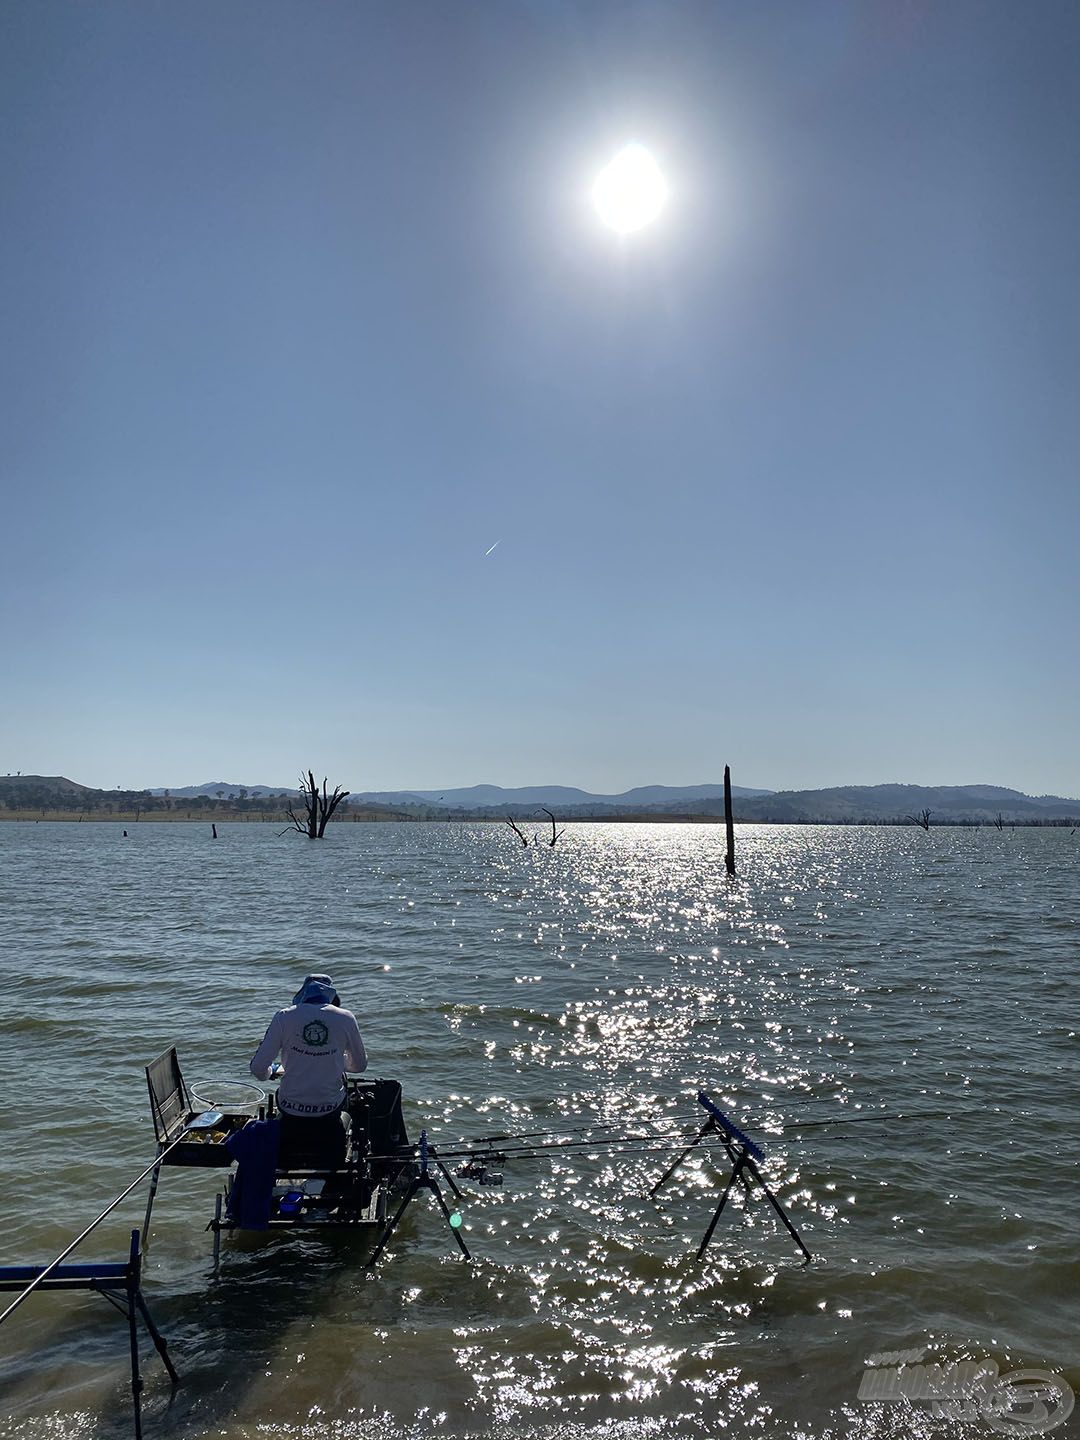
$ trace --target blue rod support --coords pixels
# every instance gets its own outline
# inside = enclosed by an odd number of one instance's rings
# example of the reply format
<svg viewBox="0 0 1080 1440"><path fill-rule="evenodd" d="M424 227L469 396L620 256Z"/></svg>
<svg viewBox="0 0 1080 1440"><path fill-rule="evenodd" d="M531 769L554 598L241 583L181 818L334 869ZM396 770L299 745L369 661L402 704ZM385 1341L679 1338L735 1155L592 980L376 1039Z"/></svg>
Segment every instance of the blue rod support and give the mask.
<svg viewBox="0 0 1080 1440"><path fill-rule="evenodd" d="M749 1155L756 1160L761 1161L765 1159L764 1151L732 1121L715 1104L704 1091L698 1091L697 1101L720 1126L730 1138L746 1150Z"/></svg>

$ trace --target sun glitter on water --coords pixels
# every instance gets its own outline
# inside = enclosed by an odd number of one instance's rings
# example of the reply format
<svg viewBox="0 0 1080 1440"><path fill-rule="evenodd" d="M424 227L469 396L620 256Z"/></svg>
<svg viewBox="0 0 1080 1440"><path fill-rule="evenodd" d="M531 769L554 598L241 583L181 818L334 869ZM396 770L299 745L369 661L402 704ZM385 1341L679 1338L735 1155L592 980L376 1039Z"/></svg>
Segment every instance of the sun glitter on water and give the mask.
<svg viewBox="0 0 1080 1440"><path fill-rule="evenodd" d="M655 158L646 147L633 142L620 150L596 178L592 191L593 204L602 221L620 234L627 234L645 227L658 218L666 203L668 192L667 182Z"/></svg>

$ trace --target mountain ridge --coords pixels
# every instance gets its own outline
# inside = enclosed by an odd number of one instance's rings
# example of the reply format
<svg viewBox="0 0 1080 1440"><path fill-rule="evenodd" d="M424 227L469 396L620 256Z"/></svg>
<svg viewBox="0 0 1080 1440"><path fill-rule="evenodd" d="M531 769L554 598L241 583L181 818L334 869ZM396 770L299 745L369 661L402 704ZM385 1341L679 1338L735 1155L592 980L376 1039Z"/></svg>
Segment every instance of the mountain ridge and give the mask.
<svg viewBox="0 0 1080 1440"><path fill-rule="evenodd" d="M928 811L931 824L1080 823L1080 799L1051 795L1032 796L1009 787L991 785L943 786L886 783L873 786L836 786L810 790L758 791L733 786L735 819L744 823L900 824L918 820ZM462 819L535 818L543 807L557 812L560 819L714 820L723 815L722 786L688 787L641 786L615 796L594 796L573 787L502 787L479 785L460 790L355 792L349 799L354 811L365 810L369 819ZM168 790L97 790L62 776L0 775L0 810L113 812L124 809L172 813L187 804L201 814L266 814L282 811L298 792L259 786L227 785L224 781Z"/></svg>
<svg viewBox="0 0 1080 1440"><path fill-rule="evenodd" d="M810 790L778 792L745 802L738 807L738 819L770 823L896 823L915 818L926 809L937 823L996 822L1039 818L1068 819L1080 814L1080 799L1049 795L1034 797L1008 787L980 784L965 786L926 786L892 783L871 786L841 786ZM691 802L692 813L711 813L697 808L702 802Z"/></svg>
<svg viewBox="0 0 1080 1440"><path fill-rule="evenodd" d="M655 785L636 787L628 791L611 794L584 791L576 787L551 785L547 786L506 787L487 784L478 784L473 786L438 790L361 791L354 794L353 799L384 804L424 804L466 809L487 808L503 805L561 805L604 804L614 808L662 803L676 803L692 799L723 799L723 785L711 784L677 787ZM748 798L772 793L762 788L732 786L733 797Z"/></svg>

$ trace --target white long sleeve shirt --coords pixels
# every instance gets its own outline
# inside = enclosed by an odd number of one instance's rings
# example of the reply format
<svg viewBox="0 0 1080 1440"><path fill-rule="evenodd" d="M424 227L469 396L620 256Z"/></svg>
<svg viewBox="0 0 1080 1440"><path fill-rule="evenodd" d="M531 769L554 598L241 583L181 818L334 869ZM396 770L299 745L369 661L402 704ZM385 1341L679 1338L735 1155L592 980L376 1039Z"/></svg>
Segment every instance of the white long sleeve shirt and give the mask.
<svg viewBox="0 0 1080 1440"><path fill-rule="evenodd" d="M332 1005L304 1003L281 1010L273 1018L262 1043L250 1063L251 1073L259 1080L268 1080L271 1065L280 1054L284 1072L278 1092L278 1108L290 1115L314 1117L334 1113L345 1099L344 1072L363 1072L367 1066L367 1054L353 1012Z"/></svg>

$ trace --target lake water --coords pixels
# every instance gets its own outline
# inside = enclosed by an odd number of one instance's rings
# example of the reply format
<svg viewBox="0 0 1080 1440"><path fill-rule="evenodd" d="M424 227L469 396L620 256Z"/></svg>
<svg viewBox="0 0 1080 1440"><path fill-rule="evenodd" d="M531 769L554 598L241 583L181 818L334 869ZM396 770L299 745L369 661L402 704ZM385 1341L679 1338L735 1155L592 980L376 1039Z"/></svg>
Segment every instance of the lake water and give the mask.
<svg viewBox="0 0 1080 1440"><path fill-rule="evenodd" d="M505 1186L468 1194L461 1207L475 1264L462 1264L429 1199L419 1201L376 1274L365 1274L359 1238L225 1238L216 1279L206 1227L221 1172L164 1171L145 1290L184 1379L172 1400L153 1351L144 1346L147 1435L397 1440L401 1437L894 1437L1031 1433L1039 1427L946 1403L858 1399L868 1355L924 1347L928 1363L967 1359L1054 1372L1080 1391L1077 1120L1080 1107L1080 839L1063 830L741 827L738 880L724 878L720 827L572 825L557 846L523 849L504 825L337 825L319 845L264 825L166 825L20 824L0 825L0 1121L3 1137L3 1263L47 1261L154 1156L143 1065L174 1043L189 1079L240 1079L269 1019L308 971L329 970L364 1031L373 1073L401 1080L411 1134L425 1124L435 1138L607 1126L597 1137L702 1121L694 1096L703 1085L766 1147L770 1179L816 1258L807 1267L761 1200L726 1211L705 1264L693 1258L718 1197L718 1169L688 1165L657 1204L645 1196L666 1156L601 1146L507 1164ZM120 1436L130 1433L124 1323L98 1296L34 1296L0 1331L0 1437ZM85 1258L120 1259L144 1206L141 1189L87 1242Z"/></svg>

